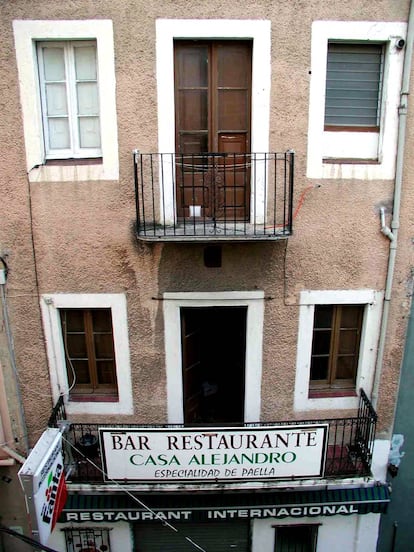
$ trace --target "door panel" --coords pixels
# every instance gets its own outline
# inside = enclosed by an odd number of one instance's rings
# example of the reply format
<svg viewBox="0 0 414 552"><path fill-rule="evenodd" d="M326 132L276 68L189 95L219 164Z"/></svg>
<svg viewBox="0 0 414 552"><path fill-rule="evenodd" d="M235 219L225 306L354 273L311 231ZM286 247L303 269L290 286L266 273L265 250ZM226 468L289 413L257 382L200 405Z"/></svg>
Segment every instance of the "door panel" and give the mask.
<svg viewBox="0 0 414 552"><path fill-rule="evenodd" d="M176 182L177 212L179 217L199 216L216 220L247 220L249 215L250 185L250 165L243 156L237 159L226 159L218 153L250 153L251 61L251 41L214 41L209 43L176 41L175 46L176 145L177 149L176 166ZM206 154L212 155L193 156L193 154Z"/></svg>
<svg viewBox="0 0 414 552"><path fill-rule="evenodd" d="M250 182L249 178L250 162L250 156L245 154L246 138L245 134L239 133L233 134L221 134L219 137L219 151L227 155L219 159L216 175L216 196L217 200L216 209L219 218L227 220L247 220L249 214L247 210L249 202L250 192Z"/></svg>
<svg viewBox="0 0 414 552"><path fill-rule="evenodd" d="M217 115L218 119L218 135L222 132L228 132L231 130L235 130L244 132L245 136L247 135L246 122L247 104L248 100L245 91L238 90L218 89L217 93L218 97L218 111Z"/></svg>
<svg viewBox="0 0 414 552"><path fill-rule="evenodd" d="M200 131L200 129L207 129L208 106L207 105L207 90L182 90L179 99L179 107L181 118L181 124L186 131Z"/></svg>

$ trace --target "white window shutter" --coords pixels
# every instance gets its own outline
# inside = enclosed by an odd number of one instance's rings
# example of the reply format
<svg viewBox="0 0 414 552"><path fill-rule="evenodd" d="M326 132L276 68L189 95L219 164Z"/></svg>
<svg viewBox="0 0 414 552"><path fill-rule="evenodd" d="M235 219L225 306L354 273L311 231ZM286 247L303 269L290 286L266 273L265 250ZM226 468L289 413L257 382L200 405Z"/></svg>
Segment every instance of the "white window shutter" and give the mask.
<svg viewBox="0 0 414 552"><path fill-rule="evenodd" d="M45 95L45 122L47 126L47 130L48 144L50 149L65 149L70 147L70 139L68 115L68 108L66 84L66 76L64 54L64 47L45 47L42 50L43 56L44 91Z"/></svg>
<svg viewBox="0 0 414 552"><path fill-rule="evenodd" d="M79 144L80 148L99 148L101 143L100 136L99 109L99 101L97 80L96 49L94 46L78 46L74 48L76 83L76 89L78 117Z"/></svg>
<svg viewBox="0 0 414 552"><path fill-rule="evenodd" d="M379 127L383 63L383 44L362 43L330 42L328 46L325 109L325 125L372 127Z"/></svg>
<svg viewBox="0 0 414 552"><path fill-rule="evenodd" d="M38 47L39 57L39 76L42 98L42 109L46 151L47 158L56 159L72 157L95 157L101 155L100 112L98 84L96 43L92 41L66 41L62 42L39 43Z"/></svg>
<svg viewBox="0 0 414 552"><path fill-rule="evenodd" d="M63 47L43 47L42 51L43 53L44 75L46 81L65 81L65 72L64 51Z"/></svg>
<svg viewBox="0 0 414 552"><path fill-rule="evenodd" d="M100 132L99 117L83 117L79 119L80 148L96 148L100 147Z"/></svg>

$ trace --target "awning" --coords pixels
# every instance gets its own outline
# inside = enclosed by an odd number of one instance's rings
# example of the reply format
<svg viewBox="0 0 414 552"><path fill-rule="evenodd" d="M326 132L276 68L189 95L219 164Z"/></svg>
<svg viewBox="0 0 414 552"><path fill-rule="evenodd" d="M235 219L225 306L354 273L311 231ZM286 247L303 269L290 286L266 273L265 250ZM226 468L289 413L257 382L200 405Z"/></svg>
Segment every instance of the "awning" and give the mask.
<svg viewBox="0 0 414 552"><path fill-rule="evenodd" d="M134 495L136 500L126 494L107 494L103 492L99 494L70 494L59 521L63 522L114 522L118 521L145 522L164 520L197 521L212 519L252 518L262 518L271 517L275 518L315 516L348 515L357 515L371 513L385 513L390 499L388 485L376 485L367 487L313 490L278 491L254 493L204 494L182 494Z"/></svg>

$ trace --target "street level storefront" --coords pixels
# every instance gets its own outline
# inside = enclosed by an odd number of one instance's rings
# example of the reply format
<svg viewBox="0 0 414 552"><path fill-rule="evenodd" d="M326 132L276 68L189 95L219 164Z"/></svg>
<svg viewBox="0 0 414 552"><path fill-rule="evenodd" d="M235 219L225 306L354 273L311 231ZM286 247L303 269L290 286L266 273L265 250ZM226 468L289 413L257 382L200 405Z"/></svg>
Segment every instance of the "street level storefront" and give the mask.
<svg viewBox="0 0 414 552"><path fill-rule="evenodd" d="M268 552L288 550L287 546L296 546L295 550L306 551L343 550L343 542L353 542L357 539L361 546L360 550L375 550L374 543L369 542L376 533L372 531L379 523L379 514L385 513L390 499L388 487L383 484L366 487L312 490L222 494L158 494L129 496L125 493L115 494L70 494L59 521L59 530L54 534L55 546L66 538L66 550L71 550L70 545L76 537L81 539L83 533L89 535L88 547L95 534L108 532L107 539L110 550L124 550L134 552L159 552L171 549L175 552L201 550L218 552L232 550L247 552ZM336 548L341 542L342 548Z"/></svg>

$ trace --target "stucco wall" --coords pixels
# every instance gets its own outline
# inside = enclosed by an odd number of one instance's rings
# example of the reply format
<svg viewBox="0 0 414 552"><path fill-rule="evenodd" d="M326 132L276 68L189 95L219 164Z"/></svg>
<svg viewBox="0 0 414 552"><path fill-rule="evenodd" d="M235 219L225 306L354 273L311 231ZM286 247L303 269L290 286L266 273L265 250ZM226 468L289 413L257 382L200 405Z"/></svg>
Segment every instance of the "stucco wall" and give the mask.
<svg viewBox="0 0 414 552"><path fill-rule="evenodd" d="M280 420L302 416L293 409L299 305L299 293L306 289L385 289L389 242L380 232L379 207L392 205L393 181L306 179L306 162L308 119L311 23L315 20L406 21L409 0L390 1L364 2L283 1L279 2L257 1L241 8L239 2L141 1L66 2L57 1L11 2L1 3L0 95L2 106L1 138L4 145L0 173L2 212L0 250L7 253L11 272L6 286L30 439L35 442L45 426L52 403L39 308L39 296L46 293L125 293L127 298L134 405L134 416L124 419L141 423L166 421L166 399L162 305L160 299L165 291L198 291L263 290L266 297L263 352L262 420ZM312 185L294 222L294 235L286 241L263 244L224 245L222 268L205 268L202 245L139 245L134 234L134 189L131 151L136 147L143 151L157 151L157 101L155 51L155 20L159 18L233 18L270 19L272 28L271 45L270 150L283 151L292 147L296 152L294 206L308 187ZM120 181L70 182L29 182L25 170L25 156L18 81L12 29L13 19L92 19L96 17L112 20L114 29L117 111L120 167ZM413 144L412 109L410 105L398 254L379 405L380 429L387 432L391 425L412 282L413 189L409 186L414 170L410 154ZM329 411L313 415L346 415Z"/></svg>

